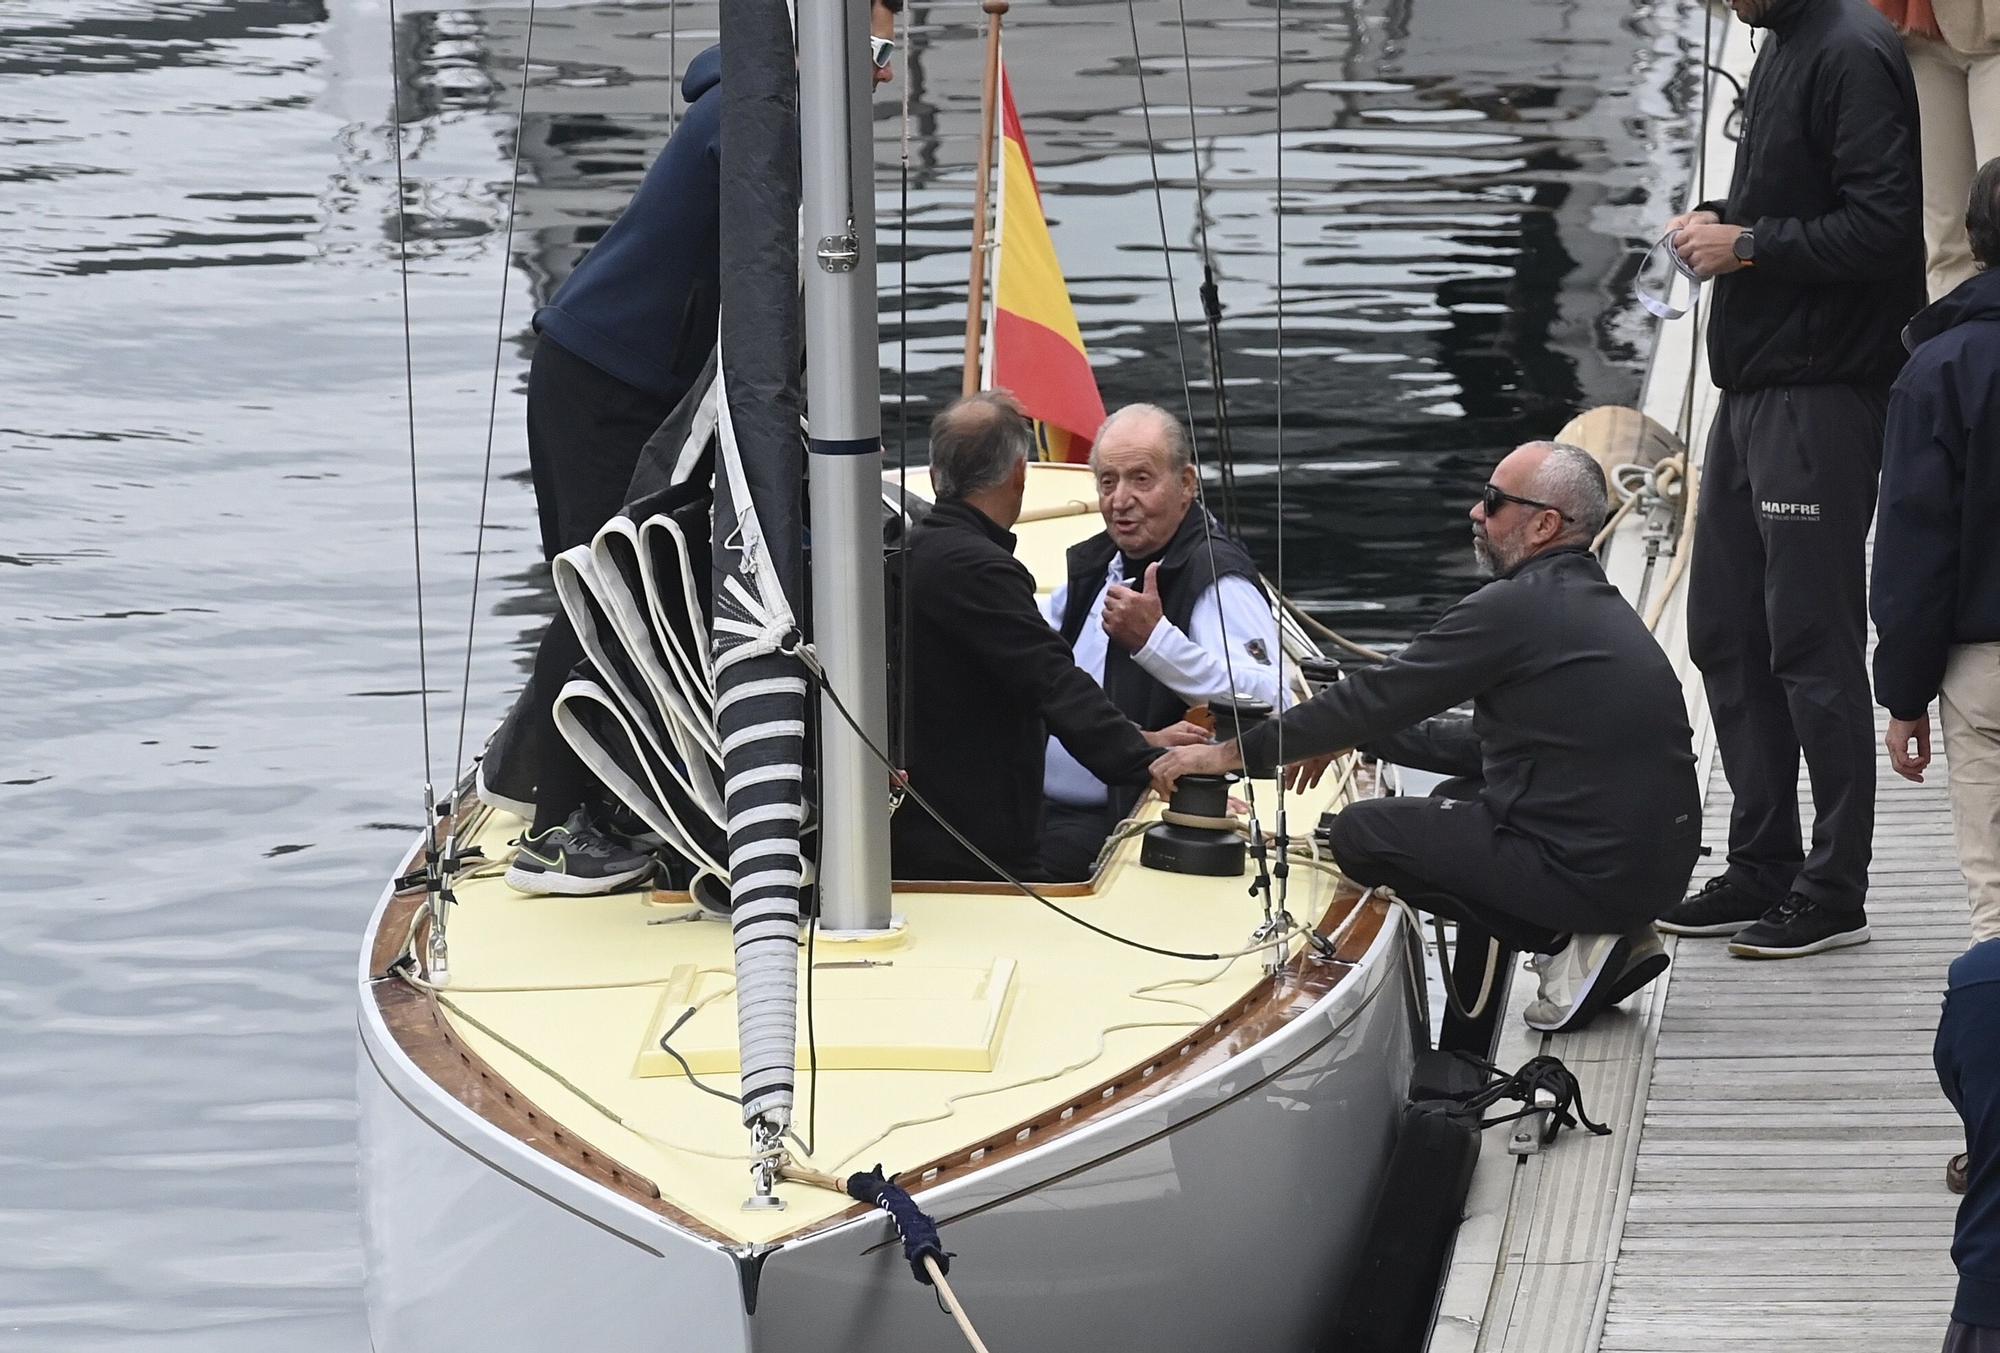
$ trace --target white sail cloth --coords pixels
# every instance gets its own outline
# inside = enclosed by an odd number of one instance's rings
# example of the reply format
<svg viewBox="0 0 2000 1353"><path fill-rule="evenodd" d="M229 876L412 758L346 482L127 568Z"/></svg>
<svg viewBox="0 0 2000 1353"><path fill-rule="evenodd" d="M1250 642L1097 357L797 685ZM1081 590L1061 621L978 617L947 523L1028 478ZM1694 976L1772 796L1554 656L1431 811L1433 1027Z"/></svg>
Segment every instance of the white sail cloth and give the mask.
<svg viewBox="0 0 2000 1353"><path fill-rule="evenodd" d="M556 725L584 764L679 855L729 886L735 946L744 1116L787 1125L797 1053L797 934L805 866L801 846L806 679L792 648L798 620L771 566L762 524L747 488L719 360L701 394L679 411L669 488L640 499L605 524L590 543L559 555L552 568L557 595L594 672L568 681L555 702ZM712 598L704 605L703 586L712 573Z"/></svg>

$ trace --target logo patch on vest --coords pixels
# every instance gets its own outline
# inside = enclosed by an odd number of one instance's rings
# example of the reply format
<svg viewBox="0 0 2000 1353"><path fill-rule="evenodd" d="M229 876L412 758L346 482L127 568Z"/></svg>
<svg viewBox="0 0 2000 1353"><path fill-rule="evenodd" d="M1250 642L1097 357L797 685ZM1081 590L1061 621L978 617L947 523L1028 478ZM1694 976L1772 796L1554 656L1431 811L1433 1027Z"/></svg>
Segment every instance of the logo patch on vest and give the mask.
<svg viewBox="0 0 2000 1353"><path fill-rule="evenodd" d="M1250 657L1261 665L1270 666L1271 662L1267 649L1259 638L1252 638L1245 641L1244 648Z"/></svg>

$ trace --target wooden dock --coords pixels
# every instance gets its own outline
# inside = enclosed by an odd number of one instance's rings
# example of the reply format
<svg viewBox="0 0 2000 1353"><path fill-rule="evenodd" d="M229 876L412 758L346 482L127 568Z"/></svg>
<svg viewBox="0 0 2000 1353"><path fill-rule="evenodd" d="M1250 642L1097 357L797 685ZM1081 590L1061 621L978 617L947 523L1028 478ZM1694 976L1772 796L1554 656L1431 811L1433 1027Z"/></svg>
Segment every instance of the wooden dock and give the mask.
<svg viewBox="0 0 2000 1353"><path fill-rule="evenodd" d="M1544 1039L1511 1033L1503 1063L1550 1050L1578 1071L1590 1110L1615 1128L1606 1140L1569 1132L1545 1154L1514 1160L1497 1134L1487 1142L1432 1347L1435 1353L1698 1353L1756 1347L1818 1353L1915 1353L1941 1345L1956 1282L1949 1251L1956 1200L1944 1187L1943 1163L1964 1145L1957 1118L1936 1085L1930 1054L1947 967L1969 942L1965 887L1954 862L1944 775L1936 765L1922 787L1896 778L1881 768L1867 945L1794 961L1750 961L1729 956L1724 939L1669 939L1675 965L1647 999L1577 1035ZM1718 761L1709 772L1706 839L1726 842L1730 795ZM1720 869L1720 848L1697 877Z"/></svg>
<svg viewBox="0 0 2000 1353"><path fill-rule="evenodd" d="M1930 1054L1949 963L1970 943L1966 891L1955 860L1942 756L1921 787L1896 778L1878 753L1878 800L1869 904L1871 944L1784 962L1734 959L1721 939L1667 939L1674 966L1648 990L1578 1035L1541 1037L1520 1022L1535 982L1517 975L1496 1060L1511 1068L1544 1051L1560 1056L1578 1075L1590 1115L1614 1128L1608 1139L1571 1131L1544 1154L1512 1157L1500 1132L1488 1133L1440 1300L1430 1353L1928 1353L1942 1344L1956 1285L1949 1249L1957 1199L1944 1188L1944 1162L1964 1146L1958 1120L1936 1084ZM1682 428L1697 466L1717 401L1701 345L1699 312L1663 327L1641 406L1664 426ZM1705 840L1716 852L1697 869L1697 882L1722 868L1732 796L1712 744L1698 675L1687 657L1682 593L1655 632L1684 678L1705 781ZM1724 106L1710 120L1703 177L1689 202L1721 194L1736 148L1722 133ZM1754 57L1744 28L1733 21L1720 34L1716 62L1742 84ZM1634 561L1607 556L1607 572L1632 596Z"/></svg>

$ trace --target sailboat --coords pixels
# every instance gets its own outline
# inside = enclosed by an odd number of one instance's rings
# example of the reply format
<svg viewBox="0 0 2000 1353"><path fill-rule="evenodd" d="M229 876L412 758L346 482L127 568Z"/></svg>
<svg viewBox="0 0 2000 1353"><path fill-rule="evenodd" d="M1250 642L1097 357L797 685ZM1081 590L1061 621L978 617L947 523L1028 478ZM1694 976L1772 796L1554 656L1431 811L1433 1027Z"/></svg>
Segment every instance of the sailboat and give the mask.
<svg viewBox="0 0 2000 1353"><path fill-rule="evenodd" d="M374 908L358 965L360 1134L371 1334L376 1350L937 1350L958 1338L923 1283L949 1269L950 1305L993 1349L1307 1347L1358 1263L1415 1057L1429 1042L1420 944L1402 911L1358 892L1317 855L1310 828L1368 787L1352 758L1311 791L1247 782L1254 849L1216 872L1186 873L1147 845L1168 805L1147 798L1083 884L891 883L886 826L899 790L890 762L883 534L928 488L922 473L886 480L880 446L874 223L868 170L864 6L798 0L796 36L783 0L734 0L724 8L724 302L715 370L654 438L631 509L557 566L558 589L595 669L563 691L559 718L610 787L699 872L690 891L530 898L505 887L495 866L522 825L461 779ZM1063 550L1099 526L1085 467L1032 464L1018 554L1046 588L1061 579ZM927 1267L906 1254L898 1218L839 1184L876 1168L939 1228ZM1313 656L1310 641L1287 629L1291 660Z"/></svg>

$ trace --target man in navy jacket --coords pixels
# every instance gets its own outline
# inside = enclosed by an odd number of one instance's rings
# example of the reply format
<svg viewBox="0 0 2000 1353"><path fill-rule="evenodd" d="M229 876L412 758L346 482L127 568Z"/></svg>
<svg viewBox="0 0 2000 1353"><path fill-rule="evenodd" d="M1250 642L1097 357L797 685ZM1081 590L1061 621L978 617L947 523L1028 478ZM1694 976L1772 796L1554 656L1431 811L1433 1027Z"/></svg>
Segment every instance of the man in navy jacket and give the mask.
<svg viewBox="0 0 2000 1353"><path fill-rule="evenodd" d="M1977 171L1967 213L1968 236L1980 271L1920 314L1907 329L1913 355L1893 388L1887 421L1871 605L1880 639L1874 661L1876 698L1892 715L1886 741L1893 768L1906 778L1920 781L1931 757L1930 702L1940 701L1959 861L1968 884L1974 941L2000 937L2000 267L2000 158Z"/></svg>
<svg viewBox="0 0 2000 1353"><path fill-rule="evenodd" d="M545 558L589 540L623 506L644 443L698 379L715 345L719 308L722 52L718 45L695 56L683 76L684 115L625 210L533 318L539 340L530 367L527 413L529 452ZM481 761L480 797L531 820L506 880L520 890L537 893L598 894L637 882L654 867L650 857L605 832L588 807L597 784L554 726L553 701L583 652L566 620L559 614L542 637L529 686ZM903 0L874 0L871 16L875 84L891 79L890 37Z"/></svg>
<svg viewBox="0 0 2000 1353"><path fill-rule="evenodd" d="M1958 1211L1952 1254L1960 1279L1944 1353L2000 1353L2000 1036L2000 939L1978 943L1953 962L1934 1050L1934 1062L1942 1088L1964 1121L1968 1147L1968 1186Z"/></svg>

